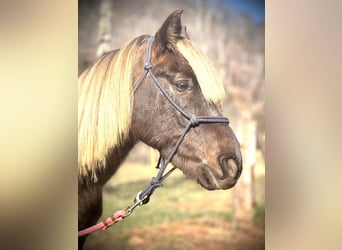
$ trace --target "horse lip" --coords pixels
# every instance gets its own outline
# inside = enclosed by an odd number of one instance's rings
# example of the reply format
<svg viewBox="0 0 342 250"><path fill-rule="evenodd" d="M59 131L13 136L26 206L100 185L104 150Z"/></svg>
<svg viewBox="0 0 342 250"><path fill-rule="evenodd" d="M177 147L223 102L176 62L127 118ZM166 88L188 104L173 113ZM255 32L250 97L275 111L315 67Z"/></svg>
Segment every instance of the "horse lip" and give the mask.
<svg viewBox="0 0 342 250"><path fill-rule="evenodd" d="M218 184L213 174L209 169L207 166L203 165L201 166L200 166L198 175L197 182L203 187L208 190L214 190L218 189Z"/></svg>
<svg viewBox="0 0 342 250"><path fill-rule="evenodd" d="M212 190L223 189L223 190L231 188L236 184L237 180L240 175L237 165L237 164L234 159L229 159L228 162L229 167L233 168L232 172L235 172L233 173L229 173L230 170L224 169L223 170L223 174L219 176L206 165L200 165L197 181L201 186L208 190Z"/></svg>

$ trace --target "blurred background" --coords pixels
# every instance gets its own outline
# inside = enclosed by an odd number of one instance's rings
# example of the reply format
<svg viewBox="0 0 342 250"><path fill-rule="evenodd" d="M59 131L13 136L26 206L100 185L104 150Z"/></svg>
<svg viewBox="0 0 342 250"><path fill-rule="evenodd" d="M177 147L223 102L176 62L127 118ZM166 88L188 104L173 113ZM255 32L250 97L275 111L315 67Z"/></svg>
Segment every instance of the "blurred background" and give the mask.
<svg viewBox="0 0 342 250"><path fill-rule="evenodd" d="M105 52L119 48L128 41L135 37L146 34L154 35L169 14L177 9L183 9L182 24L186 26L191 40L212 60L223 80L227 95L223 105L224 114L228 117L241 145L244 167L242 175L237 185L231 190L210 192L205 190L192 181L188 180L178 171L167 180L163 188L156 191L149 204L135 211L133 215L105 232L96 232L90 236L85 249L264 249L265 201L265 115L264 111L265 99L264 87L265 73L265 30L264 1L175 0L171 1L152 0L138 1L104 0L84 1L78 0L78 68L79 74ZM155 151L141 143L135 147L117 173L104 188L104 205L103 218L130 204L137 192L147 185L156 172L154 167L158 157Z"/></svg>
<svg viewBox="0 0 342 250"><path fill-rule="evenodd" d="M81 2L67 0L55 1L30 0L24 1L1 1L0 16L0 114L0 157L1 161L0 190L0 241L2 249L77 249L77 137L77 118L78 25L88 41L94 42L96 24L83 26L98 15L98 0L84 12L87 5ZM337 0L321 1L304 0L300 1L276 1L268 0L266 6L266 34L267 140L266 158L267 164L266 194L267 198L266 235L266 249L288 250L342 249L342 203L338 190L342 190L341 182L342 114L341 46L342 42L341 16L342 2ZM255 249L262 244L257 242L263 232L263 224L253 223L238 224L233 232L233 190L208 192L177 174L168 180L163 189L157 190L148 205L135 211L135 215L107 231L91 237L88 247L100 249L160 249L182 248L193 249ZM129 177L122 171L112 179L118 186L106 187L105 206L113 206L125 198L118 195L130 187L122 206L132 201L131 196L151 179L149 171L154 174L154 167L141 167L141 172L134 172L130 177L138 178L141 173L148 175L139 188L134 186L134 179L124 187L123 182ZM157 1L158 10L147 16L159 19L154 26L151 21L139 34L154 33L170 12L185 5L188 1L183 1L173 8L167 9L170 3ZM140 24L141 17L156 5L145 6L150 2L145 0L140 2L130 1L139 7L122 16L124 10L118 6L114 9L112 18L120 16L122 23L143 10L130 27L130 31ZM255 24L258 20L245 6L263 6L256 1L241 1L224 1L228 6L230 15L239 16L241 12L247 12ZM193 40L199 34L191 24L195 11L184 8L184 21ZM263 201L263 180L259 189L255 189L256 202ZM255 187L258 188L258 163L257 159L254 170ZM263 218L263 209L254 210L258 218ZM236 24L236 19L226 23L226 28ZM111 22L113 33L119 27ZM105 207L105 215L113 213ZM203 42L195 41L198 46L204 46ZM148 155L144 164L151 162ZM87 15L77 19L81 12ZM234 123L231 113L225 110ZM262 151L256 150L258 158ZM130 169L124 165L121 170ZM134 37L133 32L127 40ZM221 4L220 11L225 9Z"/></svg>

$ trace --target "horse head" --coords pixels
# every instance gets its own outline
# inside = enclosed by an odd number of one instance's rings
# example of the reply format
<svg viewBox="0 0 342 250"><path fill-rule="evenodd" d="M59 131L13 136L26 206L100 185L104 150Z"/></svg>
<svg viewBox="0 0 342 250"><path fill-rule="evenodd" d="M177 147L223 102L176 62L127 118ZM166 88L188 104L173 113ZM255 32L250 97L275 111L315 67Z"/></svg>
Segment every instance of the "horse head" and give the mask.
<svg viewBox="0 0 342 250"><path fill-rule="evenodd" d="M214 68L206 57L190 41L181 23L181 17L182 11L175 11L169 16L155 35L153 43L151 43L150 60L153 74L162 88L180 109L195 117L201 116L206 117L222 117L222 110L220 104L224 96L224 89ZM184 138L172 160L173 165L183 171L185 175L197 181L200 185L209 190L222 189L227 189L234 186L241 174L242 168L242 160L238 142L232 130L227 123L198 123L193 125ZM181 112L174 107L156 85L152 75L147 75L141 82L134 94L134 100L132 112L131 131L131 136L158 150L164 159L168 157L182 134L189 121ZM147 47L141 45L140 51L141 55L135 64L134 79L138 79L143 72L144 63ZM146 43L147 38L142 41Z"/></svg>

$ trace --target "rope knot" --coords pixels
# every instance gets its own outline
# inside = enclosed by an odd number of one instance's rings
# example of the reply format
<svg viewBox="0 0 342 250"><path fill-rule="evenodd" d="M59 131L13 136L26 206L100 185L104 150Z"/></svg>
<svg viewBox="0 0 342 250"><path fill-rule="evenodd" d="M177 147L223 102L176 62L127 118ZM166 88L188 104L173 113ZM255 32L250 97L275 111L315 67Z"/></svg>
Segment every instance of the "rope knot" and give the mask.
<svg viewBox="0 0 342 250"><path fill-rule="evenodd" d="M152 64L149 62L145 62L144 67L145 70L150 71L148 70L152 69Z"/></svg>
<svg viewBox="0 0 342 250"><path fill-rule="evenodd" d="M163 185L161 180L160 180L155 177L153 177L150 184L153 188L157 188L162 186Z"/></svg>
<svg viewBox="0 0 342 250"><path fill-rule="evenodd" d="M199 125L199 121L197 117L194 115L192 115L190 121L191 126L194 127L198 126Z"/></svg>

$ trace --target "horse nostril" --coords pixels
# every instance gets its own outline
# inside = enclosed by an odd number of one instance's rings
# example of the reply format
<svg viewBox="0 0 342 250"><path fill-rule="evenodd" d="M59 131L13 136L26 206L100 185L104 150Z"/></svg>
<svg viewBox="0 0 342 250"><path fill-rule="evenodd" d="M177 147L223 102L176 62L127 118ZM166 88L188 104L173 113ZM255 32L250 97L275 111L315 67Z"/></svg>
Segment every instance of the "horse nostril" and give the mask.
<svg viewBox="0 0 342 250"><path fill-rule="evenodd" d="M240 175L241 171L236 160L230 156L226 155L223 155L219 157L219 163L223 173L223 178L227 177L232 178L238 178Z"/></svg>
<svg viewBox="0 0 342 250"><path fill-rule="evenodd" d="M228 159L226 162L226 163L228 167L228 174L229 176L234 178L238 176L238 169L236 161L233 159Z"/></svg>

